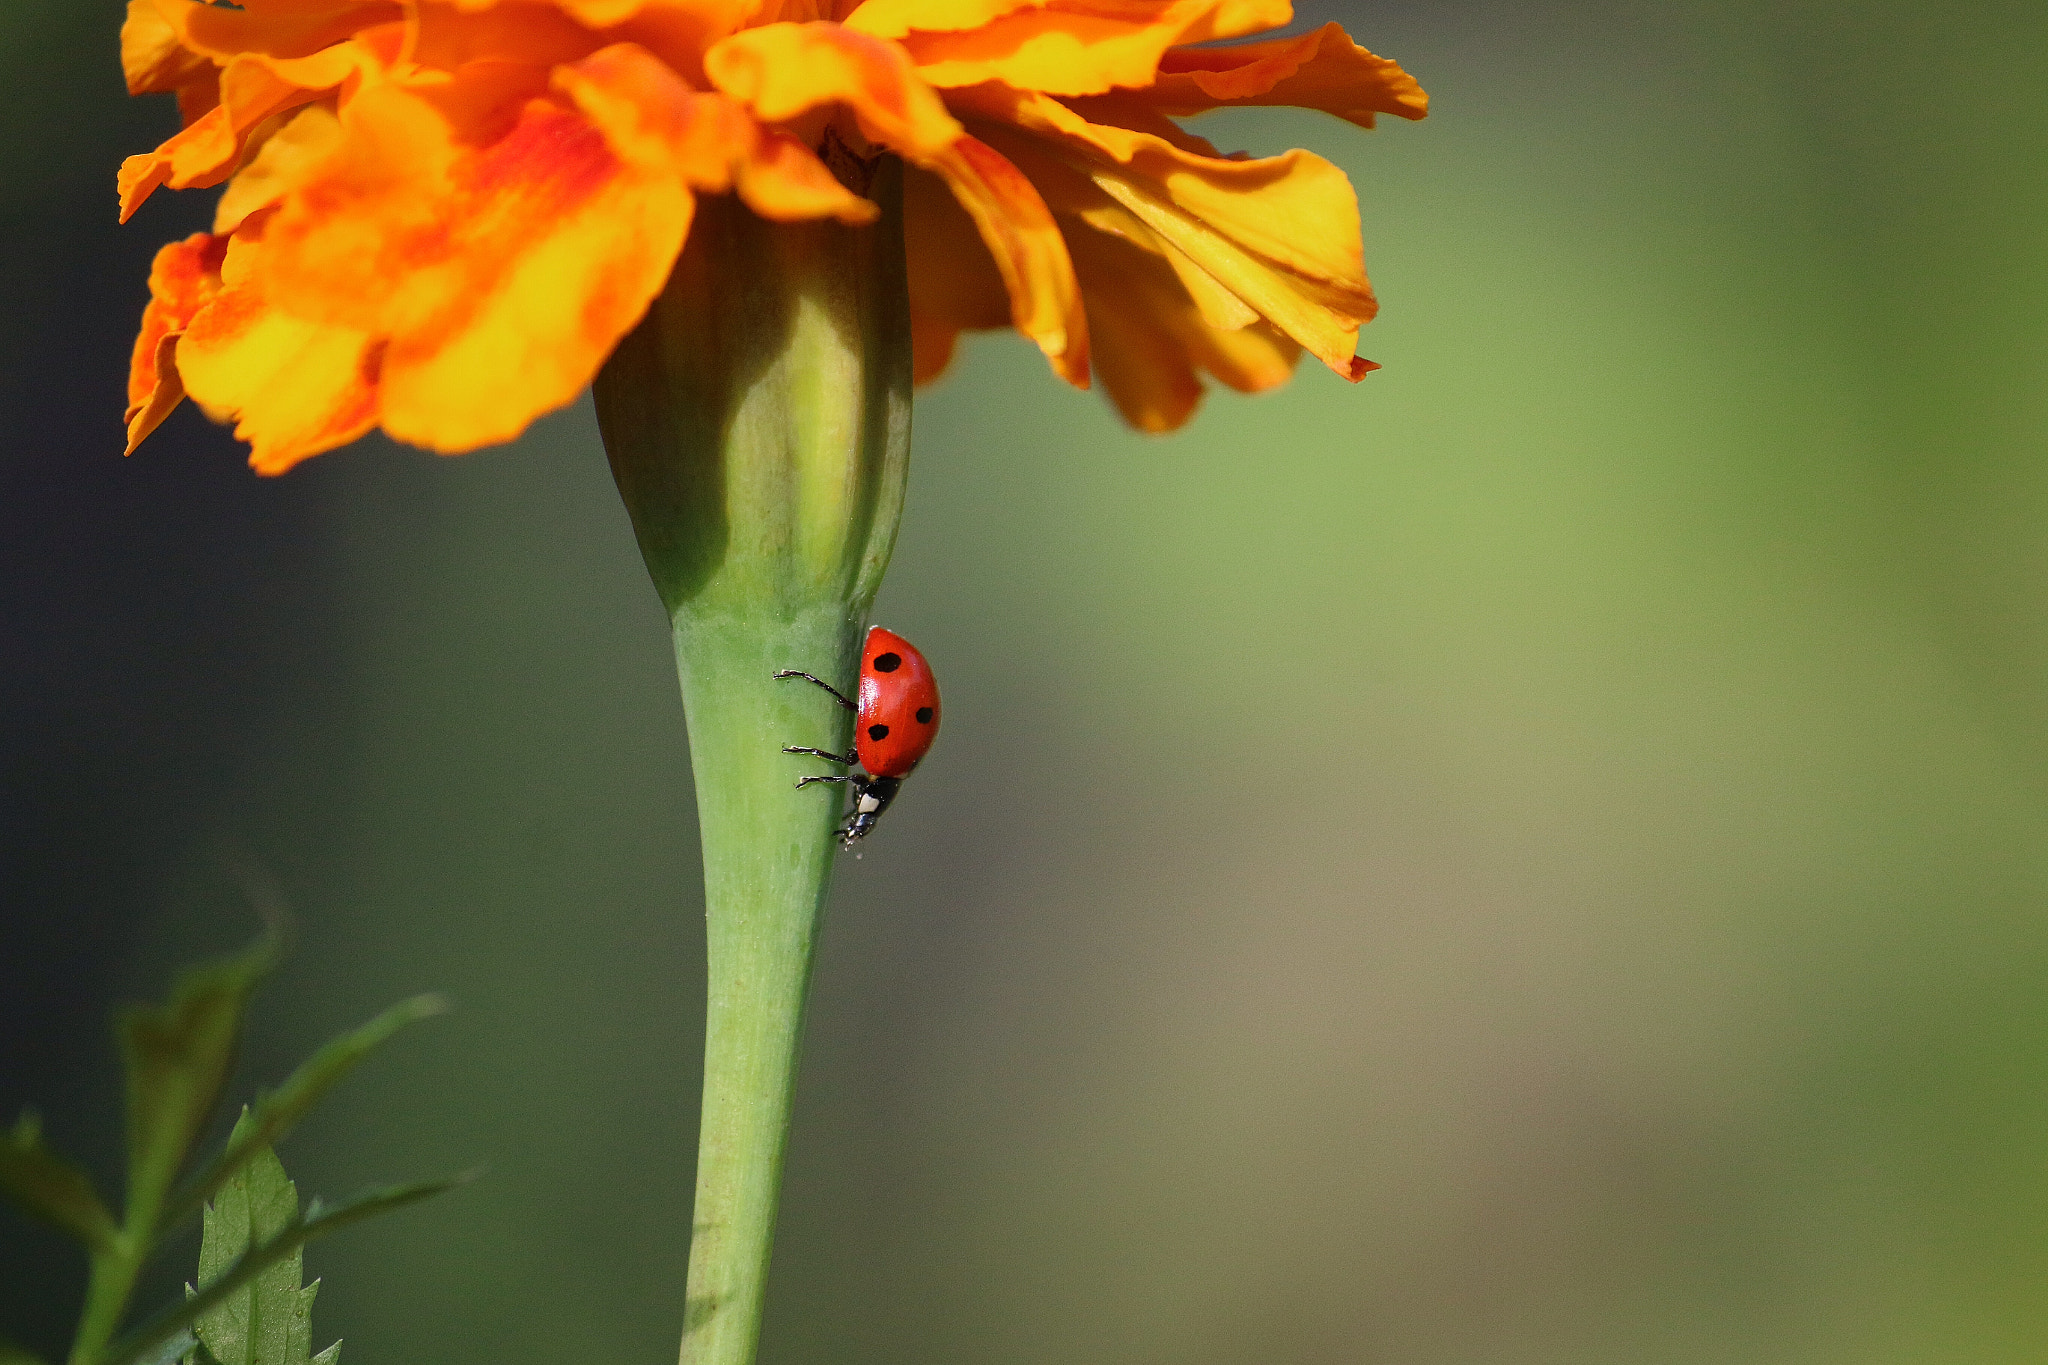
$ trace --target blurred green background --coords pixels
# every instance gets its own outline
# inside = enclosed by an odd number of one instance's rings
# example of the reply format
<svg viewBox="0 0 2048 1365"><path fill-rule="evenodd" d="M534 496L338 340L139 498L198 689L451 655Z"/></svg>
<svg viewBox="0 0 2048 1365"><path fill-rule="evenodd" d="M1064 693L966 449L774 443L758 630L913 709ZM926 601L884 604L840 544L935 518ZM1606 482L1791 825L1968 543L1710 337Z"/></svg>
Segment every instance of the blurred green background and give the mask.
<svg viewBox="0 0 2048 1365"><path fill-rule="evenodd" d="M1010 339L984 338L919 406L909 514L877 618L920 642L946 686L948 731L861 861L844 860L822 952L762 1358L765 1365L1273 1365L2012 1362L2048 1360L2048 173L2048 8L2033 4L1495 2L1316 8L1419 75L1437 112L1369 135L1304 115L1231 116L1202 129L1227 146L1315 145L1352 173L1384 312L1360 348L1387 367L1355 390L1312 368L1278 396L1220 396L1178 437L1138 438ZM8 5L0 17L0 301L11 325L0 347L0 1105L40 1101L57 1136L111 1166L115 1078L101 1020L111 999L161 990L171 964L247 935L221 859L245 848L276 872L303 919L297 955L259 1005L249 1085L404 992L444 989L459 1011L397 1044L282 1152L308 1192L490 1163L480 1185L314 1249L320 1341L343 1335L351 1362L668 1361L681 1318L703 960L689 779L663 624L582 405L507 449L446 461L372 441L268 483L189 411L128 463L117 456L121 369L150 251L207 212L168 201L116 232L112 169L170 123L165 105L120 103L113 6ZM0 1210L0 1325L53 1349L67 1332L78 1267L55 1239Z"/></svg>

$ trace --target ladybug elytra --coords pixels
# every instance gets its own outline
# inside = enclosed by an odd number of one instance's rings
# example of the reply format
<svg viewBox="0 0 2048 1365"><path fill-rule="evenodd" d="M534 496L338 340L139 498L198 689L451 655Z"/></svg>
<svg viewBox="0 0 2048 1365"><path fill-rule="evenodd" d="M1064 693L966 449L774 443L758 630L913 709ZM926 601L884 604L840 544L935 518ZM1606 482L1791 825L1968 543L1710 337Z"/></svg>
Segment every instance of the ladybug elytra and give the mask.
<svg viewBox="0 0 2048 1365"><path fill-rule="evenodd" d="M940 720L940 698L932 670L922 654L904 638L880 626L870 627L862 652L856 703L814 674L797 670L776 671L775 679L802 678L821 687L857 716L854 753L844 755L808 746L784 745L784 752L814 756L851 767L862 767L866 773L804 776L796 784L799 789L812 783L848 783L853 802L838 833L843 848L868 834L935 739Z"/></svg>

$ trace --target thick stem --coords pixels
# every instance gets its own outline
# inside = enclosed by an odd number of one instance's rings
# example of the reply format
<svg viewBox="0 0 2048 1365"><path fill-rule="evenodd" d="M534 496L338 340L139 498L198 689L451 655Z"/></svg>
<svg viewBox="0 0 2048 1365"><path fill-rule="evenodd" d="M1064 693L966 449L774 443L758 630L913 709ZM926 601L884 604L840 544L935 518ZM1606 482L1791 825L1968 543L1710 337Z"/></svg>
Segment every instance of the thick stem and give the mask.
<svg viewBox="0 0 2048 1365"><path fill-rule="evenodd" d="M779 752L790 742L843 743L849 728L839 707L816 688L769 678L793 658L841 677L858 661L858 625L836 609L785 620L678 620L675 636L689 727L705 865L709 984L701 1126L682 1360L688 1365L735 1365L752 1360L759 1327L814 939L835 855L836 785L794 790L795 777L823 765Z"/></svg>
<svg viewBox="0 0 2048 1365"><path fill-rule="evenodd" d="M779 669L803 669L852 688L863 624L894 541L908 456L910 357L897 164L884 160L861 186L885 211L872 227L764 222L732 199L705 199L665 294L607 364L595 391L607 449L652 577L670 611L695 775L705 870L709 986L703 1105L682 1359L685 1365L750 1365L758 1336L813 942L834 861L835 787L796 789L795 780L823 765L781 752L786 743L846 750L850 717L818 688L771 677Z"/></svg>

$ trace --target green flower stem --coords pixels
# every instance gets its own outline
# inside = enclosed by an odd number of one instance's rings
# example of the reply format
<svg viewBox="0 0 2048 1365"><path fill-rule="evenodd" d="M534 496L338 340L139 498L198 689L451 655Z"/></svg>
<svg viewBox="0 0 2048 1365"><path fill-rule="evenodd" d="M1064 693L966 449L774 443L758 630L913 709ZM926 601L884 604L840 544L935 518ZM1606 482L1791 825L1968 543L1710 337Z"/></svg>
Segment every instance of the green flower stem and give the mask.
<svg viewBox="0 0 2048 1365"><path fill-rule="evenodd" d="M856 672L863 625L895 539L908 456L910 357L898 163L835 156L835 171L884 209L871 226L767 223L730 198L702 199L683 257L647 318L617 349L596 384L599 418L614 471L651 575L670 612L694 769L705 873L709 979L704 1089L682 1361L687 1365L750 1365L758 1338L812 948L835 857L836 787L795 789L797 777L833 769L780 751L791 742L847 751L851 717L816 687L771 677L777 669L801 669L850 686Z"/></svg>
<svg viewBox="0 0 2048 1365"><path fill-rule="evenodd" d="M70 1365L91 1365L101 1357L120 1324L143 1263L142 1249L146 1244L125 1230L113 1251L92 1255L88 1290L69 1358Z"/></svg>

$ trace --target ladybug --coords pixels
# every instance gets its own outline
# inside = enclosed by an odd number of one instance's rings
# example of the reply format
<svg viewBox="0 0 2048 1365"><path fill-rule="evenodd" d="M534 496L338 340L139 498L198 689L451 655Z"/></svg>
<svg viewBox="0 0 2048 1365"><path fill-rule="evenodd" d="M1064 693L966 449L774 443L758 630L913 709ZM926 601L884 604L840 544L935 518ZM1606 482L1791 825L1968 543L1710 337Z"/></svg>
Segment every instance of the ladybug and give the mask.
<svg viewBox="0 0 2048 1365"><path fill-rule="evenodd" d="M902 783L928 751L939 729L940 697L931 668L922 654L905 638L877 625L866 636L859 674L857 704L817 676L798 670L778 670L776 679L801 678L820 686L857 717L855 752L845 756L813 747L787 745L784 753L808 755L866 770L865 774L804 776L795 784L800 789L812 783L850 783L852 807L838 833L843 848L868 834L896 795Z"/></svg>

